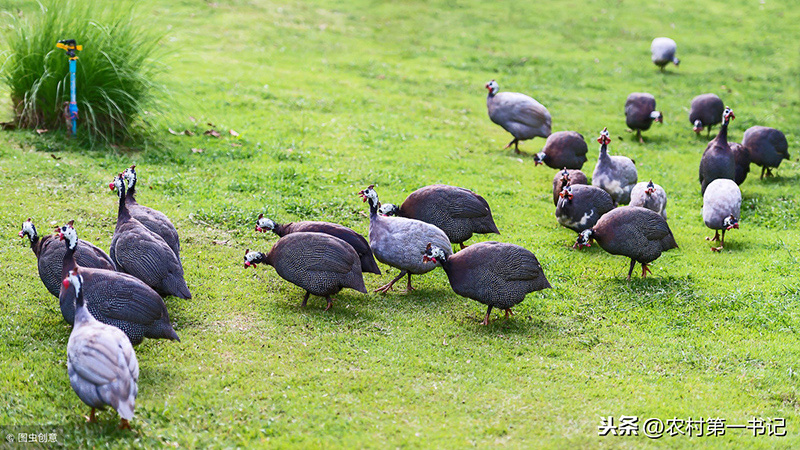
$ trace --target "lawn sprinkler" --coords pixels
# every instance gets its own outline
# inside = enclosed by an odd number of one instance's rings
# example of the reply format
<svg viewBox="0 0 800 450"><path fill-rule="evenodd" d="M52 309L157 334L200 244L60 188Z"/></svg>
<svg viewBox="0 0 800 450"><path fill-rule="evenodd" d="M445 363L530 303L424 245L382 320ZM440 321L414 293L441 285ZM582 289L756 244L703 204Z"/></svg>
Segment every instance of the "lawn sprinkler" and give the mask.
<svg viewBox="0 0 800 450"><path fill-rule="evenodd" d="M82 51L82 45L77 45L75 39L59 40L56 46L64 50L69 58L70 86L70 101L67 109L65 107L65 117L71 126L71 133L74 137L77 132L77 126L78 110L76 98L76 66L77 58L76 51Z"/></svg>

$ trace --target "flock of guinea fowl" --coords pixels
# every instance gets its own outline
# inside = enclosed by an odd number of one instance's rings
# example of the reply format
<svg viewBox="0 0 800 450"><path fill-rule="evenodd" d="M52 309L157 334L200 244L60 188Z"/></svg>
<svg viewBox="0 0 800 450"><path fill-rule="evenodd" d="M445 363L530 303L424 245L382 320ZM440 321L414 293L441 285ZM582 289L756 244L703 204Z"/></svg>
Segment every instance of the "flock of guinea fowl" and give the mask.
<svg viewBox="0 0 800 450"><path fill-rule="evenodd" d="M255 229L276 234L280 237L268 253L245 251L244 268L263 263L273 266L279 276L305 290L304 307L310 295L325 297L329 310L335 294L345 287L366 293L362 272L381 274L375 259L401 271L397 277L375 291L386 292L407 275L407 290L412 290L411 277L442 267L454 292L488 306L483 325L488 324L493 307L513 315L511 308L522 301L528 293L551 287L535 255L519 245L496 242L463 245L475 233L499 233L486 200L468 189L445 185L430 185L413 192L400 206L380 203L374 185L358 192L369 205L369 241L348 227L333 223L308 221L279 224L261 214ZM70 385L91 410L89 421L95 421L95 410L110 406L120 414L122 427L129 427L138 390L138 365L133 347L147 338L180 340L170 322L163 296L192 297L183 276L178 233L169 219L160 212L138 204L134 198L137 178L134 165L115 177L109 186L119 194L118 216L109 254L78 237L72 221L56 229L57 234L40 237L31 219L23 223L20 236L27 236L38 261L38 271L43 284L58 299L64 319L73 326L67 348ZM527 95L500 91L494 80L486 84L488 116L514 137L507 147L538 136L548 138L544 147L533 159L558 170L553 181L553 197L558 223L579 233L574 247L590 246L593 241L609 253L630 258L629 279L637 261L642 267L642 278L649 272L648 264L677 245L666 220L666 192L656 182L639 182L636 166L630 158L609 154L610 133L605 129L599 134L600 154L590 184L581 169L588 149L583 136L570 130L551 134L551 118L546 108ZM705 225L717 231L715 252L723 249L725 232L739 227L741 195L738 185L744 181L751 162L762 166L762 177L789 157L787 140L779 130L758 126L746 130L742 144L727 142L727 128L734 115L715 94L704 94L693 99L689 119L696 133L721 123L720 130L704 151L699 170ZM650 93L631 93L625 107L627 125L640 134L662 118ZM668 63L678 64L675 41L659 37L652 42L652 61L663 70ZM460 250L454 253L451 244L459 244Z"/></svg>

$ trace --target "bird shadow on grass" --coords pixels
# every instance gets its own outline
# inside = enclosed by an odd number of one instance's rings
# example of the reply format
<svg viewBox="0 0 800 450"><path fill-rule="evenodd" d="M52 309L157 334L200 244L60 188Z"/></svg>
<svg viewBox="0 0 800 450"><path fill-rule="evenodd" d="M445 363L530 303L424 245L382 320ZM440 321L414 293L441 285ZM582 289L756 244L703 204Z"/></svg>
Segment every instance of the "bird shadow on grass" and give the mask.
<svg viewBox="0 0 800 450"><path fill-rule="evenodd" d="M361 294L352 295L341 292L331 298L334 298L331 308L325 312L326 302L325 297L310 296L306 306L302 307L303 294L296 296L290 296L284 301L280 302L275 306L279 311L288 314L292 314L303 313L309 316L313 316L315 320L328 321L350 320L355 321L374 320L373 315L367 311L367 308L360 305L369 299Z"/></svg>
<svg viewBox="0 0 800 450"><path fill-rule="evenodd" d="M755 175L752 181L758 183L763 183L764 185L775 186L791 186L793 187L800 184L800 174L782 175L774 175L771 177L766 176L762 179L760 179L760 167L755 166L756 171L751 171L751 175ZM775 169L773 169L773 173L775 173Z"/></svg>

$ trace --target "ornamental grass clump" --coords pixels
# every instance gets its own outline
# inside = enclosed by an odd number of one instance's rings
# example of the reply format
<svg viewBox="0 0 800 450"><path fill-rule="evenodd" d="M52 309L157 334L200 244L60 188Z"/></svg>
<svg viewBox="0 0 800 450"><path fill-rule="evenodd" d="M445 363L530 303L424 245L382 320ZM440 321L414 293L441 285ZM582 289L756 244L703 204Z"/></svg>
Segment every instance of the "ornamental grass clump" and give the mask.
<svg viewBox="0 0 800 450"><path fill-rule="evenodd" d="M35 14L11 18L5 29L5 57L0 60L0 76L10 92L17 127L57 130L67 128L65 110L70 98L70 84L67 54L55 46L59 40L73 39L84 48L78 52L77 73L78 137L91 143L101 142L116 143L134 137L137 120L154 101L163 88L153 80L162 67L158 61L158 43L162 36L148 28L148 24L136 14L132 4L112 2L65 0L56 0L42 5Z"/></svg>

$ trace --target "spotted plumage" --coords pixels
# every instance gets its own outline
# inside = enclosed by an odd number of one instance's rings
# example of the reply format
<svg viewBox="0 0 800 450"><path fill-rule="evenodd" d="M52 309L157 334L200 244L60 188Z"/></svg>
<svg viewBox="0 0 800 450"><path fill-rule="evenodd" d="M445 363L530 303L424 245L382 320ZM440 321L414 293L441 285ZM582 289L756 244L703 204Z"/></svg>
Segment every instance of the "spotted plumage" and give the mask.
<svg viewBox="0 0 800 450"><path fill-rule="evenodd" d="M631 191L631 199L630 206L639 206L649 209L658 213L665 219L667 219L666 210L667 197L663 187L651 181L637 183Z"/></svg>
<svg viewBox="0 0 800 450"><path fill-rule="evenodd" d="M788 143L784 134L779 130L772 128L760 126L753 126L745 131L743 138L742 145L748 150L751 162L762 167L761 179L765 176L772 176L771 168L779 168L782 160L789 160Z"/></svg>
<svg viewBox="0 0 800 450"><path fill-rule="evenodd" d="M556 206L560 197L560 194L564 187L571 185L588 185L588 180L585 174L581 170L565 168L555 174L553 182L553 202Z"/></svg>
<svg viewBox="0 0 800 450"><path fill-rule="evenodd" d="M736 175L736 168L735 157L727 141L727 135L729 122L734 118L733 112L727 107L723 115L723 123L718 134L713 140L709 142L701 158L699 169L699 179L701 186L701 195L705 193L707 186L713 181L720 178L734 180Z"/></svg>
<svg viewBox="0 0 800 450"><path fill-rule="evenodd" d="M734 181L726 179L717 179L708 185L703 197L703 207L702 214L705 225L709 228L715 230L715 237L708 239L714 241L719 241L720 245L717 247L712 247L713 252L723 250L725 233L729 229L739 228L739 224L742 198L740 189Z"/></svg>
<svg viewBox="0 0 800 450"><path fill-rule="evenodd" d="M660 68L662 72L667 64L672 63L676 66L680 65L680 60L676 57L677 47L676 42L670 38L664 37L658 37L653 40L651 44L651 61Z"/></svg>
<svg viewBox="0 0 800 450"><path fill-rule="evenodd" d="M499 87L495 80L491 80L484 86L488 89L487 104L488 114L491 120L502 127L515 138L505 147L515 146L515 152L519 154L518 142L536 137L548 137L551 133L551 125L552 121L549 111L539 102L524 94L512 92L499 92Z"/></svg>
<svg viewBox="0 0 800 450"><path fill-rule="evenodd" d="M564 188L560 194L555 213L556 217L560 225L578 232L593 227L602 216L614 208L613 201L610 195L601 189L594 186L584 185L572 185Z"/></svg>
<svg viewBox="0 0 800 450"><path fill-rule="evenodd" d="M750 169L750 162L751 164L749 150L739 143L733 142L729 142L729 146L734 154L734 159L736 168L734 181L735 181L737 185L741 185L745 181Z"/></svg>
<svg viewBox="0 0 800 450"><path fill-rule="evenodd" d="M582 135L574 131L560 131L550 135L541 151L534 156L535 165L545 164L549 167L556 169L560 169L564 168L580 170L587 159L588 147Z"/></svg>
<svg viewBox="0 0 800 450"><path fill-rule="evenodd" d="M713 126L722 122L722 117L725 107L723 101L716 95L712 93L708 93L699 95L693 98L689 113L689 121L693 126L693 130L698 134L706 127L709 136Z"/></svg>
<svg viewBox="0 0 800 450"><path fill-rule="evenodd" d="M638 182L638 174L634 162L630 158L623 156L611 156L608 152L608 143L610 143L610 139L608 131L605 127L598 140L601 145L599 158L594 170L592 178L592 185L601 188L610 194L615 205L627 204L630 200L630 193L633 187Z"/></svg>
<svg viewBox="0 0 800 450"><path fill-rule="evenodd" d="M653 95L648 93L631 93L626 100L625 109L626 123L629 128L636 131L639 142L644 143L641 132L649 129L654 121L661 123L663 119L662 113L656 110L656 101Z"/></svg>

